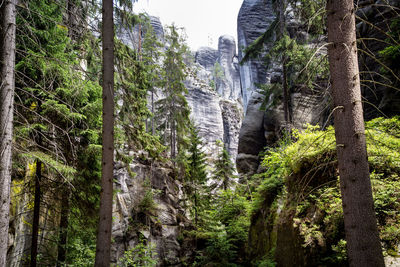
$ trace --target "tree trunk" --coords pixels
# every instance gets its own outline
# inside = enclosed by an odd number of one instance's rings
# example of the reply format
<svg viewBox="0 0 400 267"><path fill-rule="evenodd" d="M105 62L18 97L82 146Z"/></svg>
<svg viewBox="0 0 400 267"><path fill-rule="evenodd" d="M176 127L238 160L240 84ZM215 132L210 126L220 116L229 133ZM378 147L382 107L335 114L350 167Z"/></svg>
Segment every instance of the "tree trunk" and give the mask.
<svg viewBox="0 0 400 267"><path fill-rule="evenodd" d="M103 51L103 81L102 85L103 89L103 121L102 144L102 174L100 204L100 215L98 228L95 263L95 266L101 266L108 267L110 264L111 232L112 228L112 202L113 194L114 142L114 53L114 33L113 10L113 0L103 0L102 15L102 29Z"/></svg>
<svg viewBox="0 0 400 267"><path fill-rule="evenodd" d="M16 25L15 21L16 11L15 6L17 0L6 0L1 2L0 9L0 86L0 154L1 152L0 160L0 266L6 266L6 257L8 246L9 212L10 200L11 168L13 117L14 95L15 81L14 77L15 55L15 37Z"/></svg>
<svg viewBox="0 0 400 267"><path fill-rule="evenodd" d="M152 135L155 136L155 132L154 117L155 116L154 109L154 87L152 87L151 92L151 110L152 114L151 121L151 125ZM153 85L154 83L154 79L152 83Z"/></svg>
<svg viewBox="0 0 400 267"><path fill-rule="evenodd" d="M288 77L287 70L287 66L286 66L288 59L285 55L282 55L282 78L283 102L284 116L286 124L286 130L290 131L291 125L290 127L291 122L290 101L290 97L287 78ZM286 16L285 18L286 1L284 0L279 0L279 34L280 38L283 38L286 30Z"/></svg>
<svg viewBox="0 0 400 267"><path fill-rule="evenodd" d="M66 251L68 232L69 215L70 211L70 200L69 202L70 195L68 189L62 193L61 208L60 221L59 228L60 226L59 235L58 247L57 262L57 266L61 267L65 265L66 255L67 251Z"/></svg>
<svg viewBox="0 0 400 267"><path fill-rule="evenodd" d="M36 160L35 186L34 201L34 208L32 226L31 251L30 266L32 267L36 267L37 265L38 243L39 223L40 215L40 205L41 191L40 184L42 176L42 164L40 160Z"/></svg>
<svg viewBox="0 0 400 267"><path fill-rule="evenodd" d="M384 265L374 208L367 156L364 124L361 97L357 53L354 8L352 0L329 0L327 4L328 26L328 51L330 67L332 92L334 104L334 120L339 170L347 246L347 250L350 266L376 267Z"/></svg>

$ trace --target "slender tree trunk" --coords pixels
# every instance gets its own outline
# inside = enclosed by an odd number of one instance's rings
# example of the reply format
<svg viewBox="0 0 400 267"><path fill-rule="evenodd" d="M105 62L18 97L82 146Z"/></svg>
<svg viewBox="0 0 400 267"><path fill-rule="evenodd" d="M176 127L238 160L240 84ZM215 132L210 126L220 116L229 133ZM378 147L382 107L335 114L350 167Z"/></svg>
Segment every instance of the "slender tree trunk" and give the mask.
<svg viewBox="0 0 400 267"><path fill-rule="evenodd" d="M0 266L5 266L8 243L9 214L10 196L11 172L12 140L14 94L15 82L14 76L15 56L15 37L16 25L15 21L16 11L15 6L17 0L5 0L0 7L0 84Z"/></svg>
<svg viewBox="0 0 400 267"><path fill-rule="evenodd" d="M290 130L291 119L290 104L290 96L288 87L287 76L287 66L286 68L287 59L285 56L282 61L283 84L282 89L283 87L283 99L284 115L287 126L287 130Z"/></svg>
<svg viewBox="0 0 400 267"><path fill-rule="evenodd" d="M282 61L282 78L283 102L284 116L287 130L290 130L291 119L290 104L290 97L287 78L288 76L287 71L287 67L286 65L288 61L288 58L284 55L283 54ZM286 30L286 19L285 14L286 4L286 0L279 0L279 8L278 6L279 14L279 34L280 38L283 38Z"/></svg>
<svg viewBox="0 0 400 267"><path fill-rule="evenodd" d="M374 208L367 156L364 124L361 98L359 72L358 65L355 26L354 5L353 0L329 0L327 4L328 26L328 40L330 44L328 50L331 78L332 93L334 102L334 120L339 170L341 190L343 205L347 250L350 266L376 267L384 265Z"/></svg>
<svg viewBox="0 0 400 267"><path fill-rule="evenodd" d="M154 110L154 88L152 88L151 95L151 113L152 111L151 124L152 134L154 137L155 133L154 118L154 113L155 115Z"/></svg>
<svg viewBox="0 0 400 267"><path fill-rule="evenodd" d="M171 136L170 140L171 144L171 158L174 159L176 158L176 149L175 151L176 145L175 147L176 140L176 136L175 121L172 121L171 124ZM175 163L174 164L175 166Z"/></svg>
<svg viewBox="0 0 400 267"><path fill-rule="evenodd" d="M139 23L138 28L139 28L138 30L139 34L138 43L138 52L139 60L141 63L142 59L142 28L141 23Z"/></svg>
<svg viewBox="0 0 400 267"><path fill-rule="evenodd" d="M61 210L60 221L59 228L60 226L59 235L58 249L57 262L57 266L61 267L65 265L66 256L67 252L66 248L67 244L68 230L69 217L70 209L70 200L69 202L70 195L68 189L67 190L63 192L62 196L61 205Z"/></svg>
<svg viewBox="0 0 400 267"><path fill-rule="evenodd" d="M40 184L42 176L42 164L40 160L36 160L35 186L34 201L34 208L32 226L32 236L31 241L32 239L31 248L31 253L30 266L32 267L36 267L37 265L38 243L39 223L40 215L41 189Z"/></svg>
<svg viewBox="0 0 400 267"><path fill-rule="evenodd" d="M96 249L95 266L99 267L101 266L108 267L110 263L111 233L112 227L112 202L113 194L114 142L114 32L113 9L113 0L103 0L102 15L102 29L103 51L103 80L102 84L103 90L103 120L102 143L102 174L100 204L100 215L98 229Z"/></svg>

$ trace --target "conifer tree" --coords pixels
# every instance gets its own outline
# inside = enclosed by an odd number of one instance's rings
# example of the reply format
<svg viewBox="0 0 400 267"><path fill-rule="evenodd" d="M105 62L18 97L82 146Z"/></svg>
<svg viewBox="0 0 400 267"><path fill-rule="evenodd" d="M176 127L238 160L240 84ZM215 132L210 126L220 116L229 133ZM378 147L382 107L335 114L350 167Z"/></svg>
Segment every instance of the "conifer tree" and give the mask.
<svg viewBox="0 0 400 267"><path fill-rule="evenodd" d="M350 0L327 0L327 7L328 50L334 108L334 121L341 192L342 198L347 251L350 266L384 266L384 263L374 207L367 154L365 131L362 106L357 51L354 2Z"/></svg>
<svg viewBox="0 0 400 267"><path fill-rule="evenodd" d="M187 53L187 47L181 42L183 41L179 35L176 27L173 25L168 27L168 31L165 37L167 44L167 49L165 53L163 64L163 82L162 86L165 97L157 102L158 110L157 116L160 123L160 127L163 132L164 138L164 142L166 142L169 137L170 154L172 159L175 159L186 143L184 136L188 130L190 110L185 96L188 92L183 82L186 78L184 58L185 53Z"/></svg>
<svg viewBox="0 0 400 267"><path fill-rule="evenodd" d="M15 79L14 81L15 51L16 17L16 0L2 1L0 8L0 266L6 266L6 257L8 246L9 211L10 201L11 167L11 157L12 145L13 125L14 97Z"/></svg>
<svg viewBox="0 0 400 267"><path fill-rule="evenodd" d="M36 242L39 225L41 214L41 205L44 209L59 212L57 203L61 202L61 194L51 199L40 198L42 194L47 194L56 188L64 192L70 192L75 181L72 177L76 172L78 151L84 151L87 146L98 142L97 130L99 119L98 85L89 80L85 81L82 73L77 70L79 65L78 56L79 52L72 47L68 34L68 29L63 26L63 19L62 6L58 3L41 0L26 2L24 7L19 12L17 23L21 33L17 38L18 51L16 69L16 84L17 84L15 141L16 159L18 164L25 166L29 163L36 161L36 183L34 211L31 264L35 265L36 255L44 245ZM65 220L63 222L68 223L68 212L63 210ZM66 239L64 230L60 235L61 239ZM48 231L44 229L40 234L45 235ZM60 222L52 222L56 228ZM46 255L41 259L46 261L45 257L50 255ZM67 224L61 228L67 229Z"/></svg>
<svg viewBox="0 0 400 267"><path fill-rule="evenodd" d="M156 89L161 87L161 72L162 72L160 64L162 43L156 35L154 30L149 21L147 21L145 30L145 34L143 39L142 52L142 60L144 65L146 66L148 78L150 95L150 106L151 112L150 125L152 135L156 135L156 128L154 116L155 116L155 99Z"/></svg>
<svg viewBox="0 0 400 267"><path fill-rule="evenodd" d="M224 145L221 141L217 140L217 144L220 150L218 157L215 163L213 174L213 179L215 180L213 188L214 187L220 189L226 190L230 187L233 182L235 169L231 160L229 154Z"/></svg>
<svg viewBox="0 0 400 267"><path fill-rule="evenodd" d="M187 176L185 182L185 188L187 195L188 193L189 200L193 202L193 208L194 212L195 224L197 224L199 215L199 210L206 206L207 199L205 199L205 187L208 179L206 169L206 160L204 152L202 150L203 144L198 134L198 131L192 123L190 129L190 138L188 152L189 152L188 163L188 167Z"/></svg>
<svg viewBox="0 0 400 267"><path fill-rule="evenodd" d="M97 237L96 250L95 266L102 266L107 267L110 263L111 237L112 221L113 178L114 160L114 29L113 6L113 0L103 0L102 13L102 41L103 55L102 85L103 91L103 117L102 140L102 174L100 204L100 214Z"/></svg>

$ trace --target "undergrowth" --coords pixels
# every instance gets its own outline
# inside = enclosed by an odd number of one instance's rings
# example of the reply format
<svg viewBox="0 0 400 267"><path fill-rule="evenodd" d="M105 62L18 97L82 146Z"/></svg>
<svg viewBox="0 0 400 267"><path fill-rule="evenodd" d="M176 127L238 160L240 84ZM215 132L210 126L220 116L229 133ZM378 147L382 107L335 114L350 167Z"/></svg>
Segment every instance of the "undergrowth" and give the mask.
<svg viewBox="0 0 400 267"><path fill-rule="evenodd" d="M319 264L330 265L340 265L346 263L346 254L342 207L337 166L334 127L329 127L324 131L315 126L309 126L302 132L293 130L291 141L282 143L281 145L266 152L262 163L266 171L253 177L253 181L259 184L254 195L252 209L253 217L261 209L269 209L278 198L283 198L281 209L294 208L293 224L300 234L303 241L302 247L308 251L317 251ZM397 247L400 241L400 181L399 177L400 169L400 117L395 117L390 119L378 118L366 123L366 133L368 154L374 198L374 202L380 235L385 255L397 256Z"/></svg>

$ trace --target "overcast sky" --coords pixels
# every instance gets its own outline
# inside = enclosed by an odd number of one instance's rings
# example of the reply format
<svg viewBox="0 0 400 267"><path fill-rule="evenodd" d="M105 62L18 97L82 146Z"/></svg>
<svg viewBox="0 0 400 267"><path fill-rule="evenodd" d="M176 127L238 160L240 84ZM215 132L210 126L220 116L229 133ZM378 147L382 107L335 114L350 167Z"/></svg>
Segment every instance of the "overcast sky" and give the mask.
<svg viewBox="0 0 400 267"><path fill-rule="evenodd" d="M218 40L219 36L227 34L233 36L237 39L237 16L243 0L139 0L134 7L134 11L138 13L146 11L150 15L159 17L163 25L170 25L173 21L177 27L184 27L188 38L187 43L192 50L196 50L202 46L210 46L217 49Z"/></svg>

